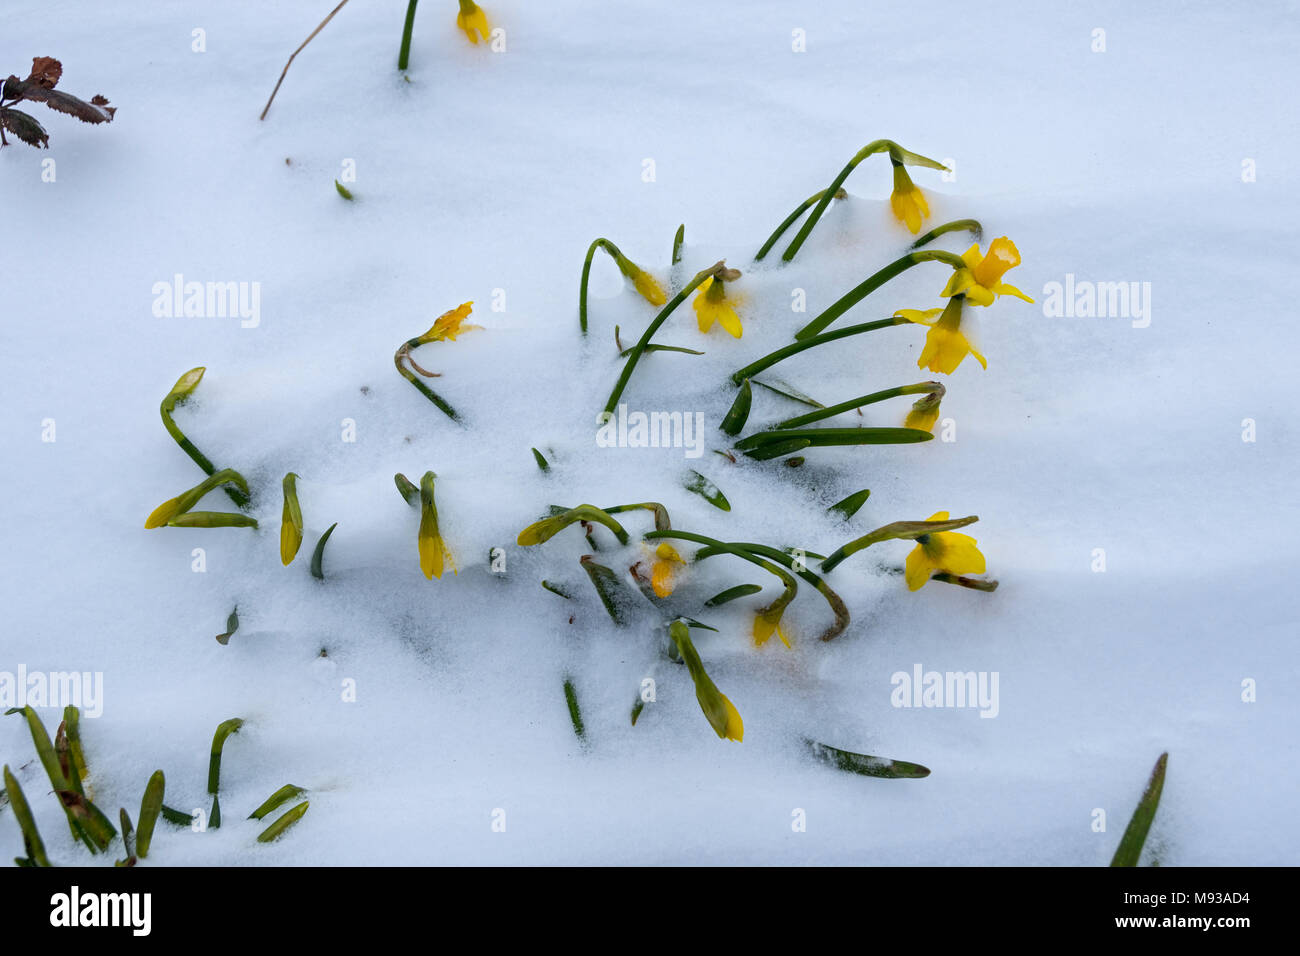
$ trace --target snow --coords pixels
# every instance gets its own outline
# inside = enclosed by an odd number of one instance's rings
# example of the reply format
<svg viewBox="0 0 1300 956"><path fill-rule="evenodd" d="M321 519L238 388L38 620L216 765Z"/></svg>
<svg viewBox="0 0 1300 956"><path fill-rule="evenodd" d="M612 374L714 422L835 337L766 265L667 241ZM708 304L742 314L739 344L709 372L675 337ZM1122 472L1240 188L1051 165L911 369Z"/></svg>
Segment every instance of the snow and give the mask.
<svg viewBox="0 0 1300 956"><path fill-rule="evenodd" d="M52 147L1 150L9 256L1 333L6 555L0 593L6 615L0 670L104 672L104 716L82 723L98 806L135 813L150 772L165 769L169 806L203 807L208 744L219 721L246 718L224 749L221 829L195 834L160 825L149 864L625 863L1105 864L1160 752L1170 751L1168 782L1151 841L1164 864L1295 864L1297 618L1287 593L1296 559L1291 311L1300 144L1286 99L1298 30L1293 6L1000 4L875 7L841 0L807 10L783 3L484 3L508 39L503 54L467 44L449 2L419 5L408 83L395 68L405 4L349 4L296 59L265 121L256 119L285 60L330 4L46 5L9 10L0 70L23 75L33 55L63 60L62 90L109 97L116 119L93 127L33 105ZM1005 300L974 313L987 372L969 359L945 381L955 443L809 450L803 469L594 444L595 418L620 370L612 327L629 346L654 315L600 252L593 267L590 336L578 336L576 289L587 244L602 235L665 281L674 230L687 227L682 279L722 258L742 272L744 338L699 334L687 305L655 337L707 355L650 354L624 397L633 409L725 413L730 372L770 350L911 241L888 214L889 167L881 156L863 163L793 264L752 254L795 204L826 185L855 150L879 136L957 165L955 182L916 168L936 223L971 215L1017 243L1025 262L1006 277L1040 301ZM675 599L720 632L692 631L708 671L746 720L742 745L716 739L681 668L659 658L653 614L614 630L577 562L589 548L576 527L528 550L513 539L549 506L662 500L677 529L824 552L889 521L966 513L1000 590L990 595L932 583L913 595L893 573L910 546L892 541L852 557L827 578L854 614L849 632L825 645L826 603L806 585L787 615L796 646L751 646L751 613L775 593L765 572L722 556L689 569ZM161 428L156 405L181 373L201 364L208 374L176 420L208 457L250 479L261 529L142 530L146 514L203 477ZM932 376L915 368L924 330L904 326L807 352L772 371L827 403ZM890 675L924 669L999 672L1000 710L892 708ZM1151 282L1152 319L1045 317L1041 293L1068 273L1080 280ZM152 287L185 280L260 282L260 319L154 317ZM61 820L21 719L0 720L0 753L20 777L55 862L86 862ZM415 353L466 423L455 426L394 372L392 351L467 299L484 329ZM460 574L426 582L415 553L418 518L392 487L397 470L415 481L434 470L439 517ZM923 264L874 294L839 324L937 305L943 267ZM801 738L926 765L927 780L882 780L841 773L810 760ZM311 809L280 841L260 846L249 812L285 782L308 787ZM308 533L293 565L279 564L280 478L294 470ZM679 487L687 466L709 475L732 501L726 515ZM865 486L872 498L848 525L826 516L825 506ZM801 409L756 389L751 428ZM905 398L835 422L901 425ZM561 688L566 675L577 685L588 740L574 737ZM699 602L745 581L766 591L714 611ZM0 809L0 858L22 853L13 814ZM317 537L336 521L320 583L306 571ZM627 715L644 676L658 689L635 728ZM357 166L351 204L333 189L347 159ZM605 534L599 559L625 569L642 551L613 552ZM226 647L213 640L236 603L242 624ZM488 570L490 548L506 548L506 574ZM790 313L793 289L806 289L808 313ZM650 514L621 515L635 540ZM571 603L540 588L542 577L567 587Z"/></svg>

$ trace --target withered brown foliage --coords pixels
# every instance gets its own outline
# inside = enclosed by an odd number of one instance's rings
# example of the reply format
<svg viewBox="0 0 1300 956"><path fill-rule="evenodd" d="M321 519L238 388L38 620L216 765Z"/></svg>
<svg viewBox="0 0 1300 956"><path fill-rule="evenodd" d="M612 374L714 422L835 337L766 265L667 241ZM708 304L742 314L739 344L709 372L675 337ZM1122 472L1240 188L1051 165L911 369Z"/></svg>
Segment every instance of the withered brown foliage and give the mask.
<svg viewBox="0 0 1300 956"><path fill-rule="evenodd" d="M8 131L27 144L40 148L48 148L48 135L40 123L30 114L13 108L14 104L24 101L43 103L51 109L74 116L84 122L95 124L110 122L116 111L105 97L96 94L89 102L55 88L62 74L62 63L51 57L34 57L30 74L23 80L11 74L0 88L0 146L9 144L3 133Z"/></svg>

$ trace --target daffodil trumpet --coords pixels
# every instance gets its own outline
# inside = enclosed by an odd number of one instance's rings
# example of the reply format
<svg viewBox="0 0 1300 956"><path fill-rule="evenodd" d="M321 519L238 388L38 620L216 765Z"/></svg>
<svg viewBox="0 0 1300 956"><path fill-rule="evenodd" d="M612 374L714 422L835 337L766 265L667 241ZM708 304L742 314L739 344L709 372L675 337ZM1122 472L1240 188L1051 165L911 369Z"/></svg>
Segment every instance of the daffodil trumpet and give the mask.
<svg viewBox="0 0 1300 956"><path fill-rule="evenodd" d="M929 381L908 385L900 386L871 393L831 406L778 422L773 429L795 429L849 411L896 397L918 394L929 395L936 394L941 398L945 393L945 388L940 382Z"/></svg>
<svg viewBox="0 0 1300 956"><path fill-rule="evenodd" d="M583 504L537 521L523 529L517 537L517 545L526 547L543 543L568 526L577 522L592 522L601 524L610 530L622 545L626 545L629 540L628 534L616 520L606 511L589 504Z"/></svg>
<svg viewBox="0 0 1300 956"><path fill-rule="evenodd" d="M472 311L473 302L467 302L441 315L426 332L403 343L394 354L394 362L399 373L452 420L459 421L459 416L451 405L416 377L417 373L426 378L439 377L441 373L432 372L421 367L411 355L412 350L420 346L434 342L453 341L464 332L480 328L474 325L465 325L464 321Z"/></svg>
<svg viewBox="0 0 1300 956"><path fill-rule="evenodd" d="M973 239L978 242L982 237L982 226L976 219L959 219L937 226L922 235L911 244L909 248L913 250L921 248L943 235L958 231L969 231Z"/></svg>
<svg viewBox="0 0 1300 956"><path fill-rule="evenodd" d="M743 738L743 722L739 713L729 699L721 693L707 673L690 637L687 624L680 619L670 623L669 633L682 658L695 685L697 699L706 718L720 739L728 739L740 742Z"/></svg>
<svg viewBox="0 0 1300 956"><path fill-rule="evenodd" d="M795 208L785 220L780 224L759 249L755 257L755 261L761 261L785 232L810 208L820 201L825 190L816 193ZM841 187L832 197L837 200L843 200L847 198L847 192Z"/></svg>
<svg viewBox="0 0 1300 956"><path fill-rule="evenodd" d="M202 380L205 373L205 367L196 367L183 374L160 403L160 413L165 428L181 449L210 477L218 471L215 466L187 437L175 423L172 416L176 407L187 401ZM227 486L225 492L236 505L242 508L249 504L250 498L246 488L231 487Z"/></svg>
<svg viewBox="0 0 1300 956"><path fill-rule="evenodd" d="M734 384L739 385L770 367L806 350L844 338L881 329L907 324L908 320L894 316L888 318L841 328L816 335L780 348L756 360L732 374L731 379ZM768 386L755 380L757 384Z"/></svg>
<svg viewBox="0 0 1300 956"><path fill-rule="evenodd" d="M590 272L594 255L597 249L602 249L612 258L622 275L631 281L637 292L648 302L656 307L663 306L666 301L666 294L656 278L626 257L615 244L604 238L596 238L590 245L585 258L580 281L579 306L580 331L585 335L588 329L588 289ZM678 252L679 248L675 243L674 252Z"/></svg>
<svg viewBox="0 0 1300 956"><path fill-rule="evenodd" d="M956 519L894 522L876 529L843 545L823 560L819 566L822 573L828 573L848 557L874 544L890 539L917 539L925 535L951 531L978 522L978 515Z"/></svg>
<svg viewBox="0 0 1300 956"><path fill-rule="evenodd" d="M814 587L825 599L835 617L834 624L820 635L819 640L830 641L847 629L850 622L850 614L844 601L822 578L807 568L802 561L796 564L794 556L790 552L757 543L745 542L732 542L731 546L760 557L765 557L780 563ZM699 561L720 552L710 547L704 547L696 553L695 560ZM814 557L805 552L804 558Z"/></svg>
<svg viewBox="0 0 1300 956"><path fill-rule="evenodd" d="M455 564L440 532L434 494L435 473L428 471L422 477L420 485L421 517L418 534L418 548L421 570L427 579L441 578L445 565L449 565L456 574Z"/></svg>
<svg viewBox="0 0 1300 956"><path fill-rule="evenodd" d="M229 482L237 487L244 495L248 495L248 486L242 475L232 469L222 469L192 488L158 506L146 519L145 528L150 529L165 526L171 518L189 511L206 495L219 486Z"/></svg>
<svg viewBox="0 0 1300 956"><path fill-rule="evenodd" d="M282 481L283 501L280 548L282 564L286 566L291 563L298 551L302 541L304 528L302 514L296 490L296 480L298 476L291 472L286 474Z"/></svg>
<svg viewBox="0 0 1300 956"><path fill-rule="evenodd" d="M604 409L605 414L613 415L636 366L654 335L678 306L707 279L716 277L725 281L733 281L741 275L738 270L728 269L722 260L697 273L687 285L677 292L656 316L629 353L623 368Z"/></svg>
<svg viewBox="0 0 1300 956"><path fill-rule="evenodd" d="M1032 304L1034 300L1017 288L1001 281L1006 272L1020 264L1022 260L1015 243L1005 235L991 241L987 253L981 253L977 242L962 254L963 266L956 270L941 294L949 297L964 296L972 305L988 307L998 298L1007 294Z"/></svg>
<svg viewBox="0 0 1300 956"><path fill-rule="evenodd" d="M847 178L859 164L869 156L881 152L887 152L894 166L912 165L944 170L948 170L944 164L904 149L893 141L881 139L873 142L864 147L851 159L822 194L813 210L781 257L786 263L793 259Z"/></svg>
<svg viewBox="0 0 1300 956"><path fill-rule="evenodd" d="M795 340L807 340L817 335L852 307L893 278L919 264L933 261L942 262L957 270L965 269L968 265L963 258L953 253L940 250L921 250L908 253L876 272L840 298L795 334Z"/></svg>

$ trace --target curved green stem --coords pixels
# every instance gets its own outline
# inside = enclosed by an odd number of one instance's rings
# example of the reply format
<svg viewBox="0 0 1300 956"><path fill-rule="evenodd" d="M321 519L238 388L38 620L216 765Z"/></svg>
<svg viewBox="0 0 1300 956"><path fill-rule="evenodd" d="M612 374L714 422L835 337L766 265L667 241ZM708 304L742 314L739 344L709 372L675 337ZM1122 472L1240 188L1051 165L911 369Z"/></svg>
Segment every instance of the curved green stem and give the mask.
<svg viewBox="0 0 1300 956"><path fill-rule="evenodd" d="M780 579L785 588L783 596L777 600L784 606L792 601L797 592L798 586L794 577L784 569L761 557L734 545L703 535L677 530L656 531L644 533L643 538L649 540L668 538L689 541L707 546L711 553L725 553L738 557L762 568Z"/></svg>
<svg viewBox="0 0 1300 956"><path fill-rule="evenodd" d="M783 261L790 262L805 241L846 179L863 160L877 152L888 152L894 163L926 166L932 168L947 169L942 163L907 151L891 140L881 139L870 143L859 151L846 165L823 193L815 208L781 257Z"/></svg>
<svg viewBox="0 0 1300 956"><path fill-rule="evenodd" d="M822 190L810 197L794 209L769 237L760 248L755 257L755 261L761 261L777 241L800 216L822 198L826 191ZM841 188L831 198L844 199L848 195Z"/></svg>
<svg viewBox="0 0 1300 956"><path fill-rule="evenodd" d="M893 278L916 265L930 261L944 262L956 269L965 267L965 262L956 254L940 250L925 250L908 253L881 269L844 295L808 324L795 335L796 340L808 339L823 331L830 324L871 293Z"/></svg>
<svg viewBox="0 0 1300 956"><path fill-rule="evenodd" d="M829 587L822 578L806 568L802 570L795 569L793 556L781 550L760 544L744 542L733 542L732 546L780 562L817 589L825 599L830 607L835 618L835 623L820 636L821 641L829 641L844 631L850 622L849 610L840 596ZM696 554L697 560L712 553L708 547Z"/></svg>
<svg viewBox="0 0 1300 956"><path fill-rule="evenodd" d="M395 365L400 374L437 407L454 421L460 422L458 414L453 407L440 396L418 379L415 373L404 365L402 359L409 356L409 350L423 344L418 338L410 340L396 352L394 359Z"/></svg>
<svg viewBox="0 0 1300 956"><path fill-rule="evenodd" d="M639 360L653 336L672 313L705 279L712 277L726 267L720 262L700 272L664 306L631 350L623 369L603 411L610 415L614 414L621 396Z"/></svg>
<svg viewBox="0 0 1300 956"><path fill-rule="evenodd" d="M864 406L904 395L938 393L941 397L946 390L940 382L930 381L878 391L831 406L785 420L774 425L772 429L793 429Z"/></svg>
<svg viewBox="0 0 1300 956"><path fill-rule="evenodd" d="M982 236L982 225L975 219L961 219L937 226L921 236L911 244L910 249L919 249L946 233L963 230L967 230L971 232L973 238L978 242Z"/></svg>
<svg viewBox="0 0 1300 956"><path fill-rule="evenodd" d="M857 334L895 326L908 324L908 320L895 316L888 318L846 327L805 339L776 350L762 357L732 374L731 379L733 383L739 385L747 378L751 378L760 372L794 355L814 347Z"/></svg>
<svg viewBox="0 0 1300 956"><path fill-rule="evenodd" d="M596 238L590 245L585 258L580 281L579 310L580 330L584 336L588 331L588 309L587 304L589 276L594 255L597 248L605 248L610 255L615 257L621 254L615 245L605 238Z"/></svg>

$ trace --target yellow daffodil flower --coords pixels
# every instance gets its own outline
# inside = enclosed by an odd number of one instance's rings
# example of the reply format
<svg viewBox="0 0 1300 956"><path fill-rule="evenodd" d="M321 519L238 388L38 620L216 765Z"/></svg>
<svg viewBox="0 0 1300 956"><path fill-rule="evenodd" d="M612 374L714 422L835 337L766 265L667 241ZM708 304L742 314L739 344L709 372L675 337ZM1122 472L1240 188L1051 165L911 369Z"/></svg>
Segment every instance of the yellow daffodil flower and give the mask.
<svg viewBox="0 0 1300 956"><path fill-rule="evenodd" d="M658 545L654 552L655 557L652 563L651 583L654 593L661 598L666 598L672 594L675 584L675 578L679 571L679 566L683 566L685 562L678 553L670 544L663 542Z"/></svg>
<svg viewBox="0 0 1300 956"><path fill-rule="evenodd" d="M775 632L787 649L791 647L791 641L781 625L785 605L774 605L757 612L753 627L753 637L755 646L763 646Z"/></svg>
<svg viewBox="0 0 1300 956"><path fill-rule="evenodd" d="M915 402L904 420L904 427L926 431L931 431L940 414L940 401L928 395Z"/></svg>
<svg viewBox="0 0 1300 956"><path fill-rule="evenodd" d="M922 223L930 214L928 203L923 192L913 183L903 164L895 164L893 168L894 178L894 187L890 197L891 208L896 218L907 227L912 234L919 233Z"/></svg>
<svg viewBox="0 0 1300 956"><path fill-rule="evenodd" d="M929 326L926 342L918 361L918 367L945 374L952 374L968 354L974 355L983 368L987 368L987 361L972 345L961 329L962 309L962 295L953 296L945 308L925 310L900 310L894 314L911 322Z"/></svg>
<svg viewBox="0 0 1300 956"><path fill-rule="evenodd" d="M471 314L473 301L462 304L454 309L445 313L436 320L429 330L417 339L418 344L425 344L442 341L455 341L457 337L467 331L481 328L480 326L464 324L465 319Z"/></svg>
<svg viewBox="0 0 1300 956"><path fill-rule="evenodd" d="M456 19L457 26L465 33L471 42L477 45L479 41L476 33L482 36L483 42L489 42L491 33L491 27L484 11L471 0L459 0L460 10Z"/></svg>
<svg viewBox="0 0 1300 956"><path fill-rule="evenodd" d="M706 716L719 738L742 742L744 730L743 721L737 709L727 697L708 681L708 688L697 684L697 698Z"/></svg>
<svg viewBox="0 0 1300 956"><path fill-rule="evenodd" d="M955 270L941 295L948 296L963 295L975 305L990 306L998 296L1012 295L1032 304L1034 300L1015 287L1001 281L1002 275L1022 262L1016 245L1007 237L1003 236L992 241L987 254L981 254L977 243L972 245L961 257L967 266Z"/></svg>
<svg viewBox="0 0 1300 956"><path fill-rule="evenodd" d="M426 472L421 481L421 519L418 535L418 549L421 569L427 579L441 578L445 565L450 565L455 574L456 570L451 554L440 533L436 506L434 500L434 472Z"/></svg>
<svg viewBox="0 0 1300 956"><path fill-rule="evenodd" d="M692 304L697 314L699 330L703 333L707 333L715 323L719 324L733 337L738 338L742 337L742 326L740 318L726 297L723 283L710 276L701 283Z"/></svg>
<svg viewBox="0 0 1300 956"><path fill-rule="evenodd" d="M975 538L956 532L936 532L916 538L917 544L906 560L905 577L908 588L913 591L920 589L930 578L934 571L944 571L953 574L984 573L986 569L985 556L977 549ZM927 521L945 521L949 519L949 512L944 511L933 514Z"/></svg>

